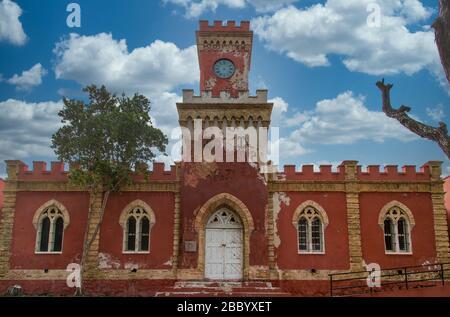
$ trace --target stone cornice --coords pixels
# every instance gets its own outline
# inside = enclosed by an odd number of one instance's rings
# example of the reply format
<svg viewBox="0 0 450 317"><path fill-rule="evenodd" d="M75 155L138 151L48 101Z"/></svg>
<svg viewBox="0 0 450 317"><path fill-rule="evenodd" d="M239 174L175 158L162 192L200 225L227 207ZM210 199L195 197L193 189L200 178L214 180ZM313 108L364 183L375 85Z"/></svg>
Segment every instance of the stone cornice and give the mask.
<svg viewBox="0 0 450 317"><path fill-rule="evenodd" d="M5 192L12 192L35 191L56 191L79 192L86 192L86 190L80 187L72 185L68 182L42 181L19 181L15 182L14 186L10 186L10 182L6 181ZM121 191L124 192L133 192L137 191L144 192L179 192L179 186L178 181L153 181L151 182L138 182L132 185L124 187Z"/></svg>
<svg viewBox="0 0 450 317"><path fill-rule="evenodd" d="M350 191L355 192L425 192L430 193L443 192L442 181L422 182L411 182L389 181L359 181L355 180L351 181L321 181L314 180L310 181L273 181L269 182L268 187L269 192L277 192L281 191L286 192L292 191L305 192L312 191L327 192L346 192Z"/></svg>

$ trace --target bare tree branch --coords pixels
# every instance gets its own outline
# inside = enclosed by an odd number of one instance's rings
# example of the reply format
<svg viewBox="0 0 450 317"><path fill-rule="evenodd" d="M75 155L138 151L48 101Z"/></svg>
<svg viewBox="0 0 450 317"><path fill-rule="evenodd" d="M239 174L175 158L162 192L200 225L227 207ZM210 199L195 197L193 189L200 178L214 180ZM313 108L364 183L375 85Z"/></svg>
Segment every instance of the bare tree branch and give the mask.
<svg viewBox="0 0 450 317"><path fill-rule="evenodd" d="M435 31L435 37L442 64L444 68L447 80L450 84L450 0L439 0L439 15L435 21L432 26Z"/></svg>
<svg viewBox="0 0 450 317"><path fill-rule="evenodd" d="M419 136L436 142L450 160L450 138L448 134L447 126L444 122L440 122L438 128L426 125L412 118L407 114L412 108L403 105L398 109L392 108L390 97L390 91L393 86L392 84L385 84L383 79L382 81L378 81L376 84L382 93L383 111L388 117L396 119L404 126L411 131Z"/></svg>

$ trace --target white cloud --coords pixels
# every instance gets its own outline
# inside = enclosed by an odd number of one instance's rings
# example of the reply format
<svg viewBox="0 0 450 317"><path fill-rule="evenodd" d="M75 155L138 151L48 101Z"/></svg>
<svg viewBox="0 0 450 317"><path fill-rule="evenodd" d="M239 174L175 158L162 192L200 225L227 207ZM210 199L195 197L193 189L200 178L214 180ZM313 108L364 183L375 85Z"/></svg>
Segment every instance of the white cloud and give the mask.
<svg viewBox="0 0 450 317"><path fill-rule="evenodd" d="M128 94L141 93L148 97L151 103L151 115L154 125L159 128L170 137L172 130L178 126L178 116L176 108L176 102L181 101L181 96L171 91L176 87L183 84L191 84L199 81L199 72L196 46L192 46L185 49L179 49L175 44L157 40L147 46L137 48L129 52L125 40L114 40L111 34L102 33L92 36L81 36L77 34L71 34L69 38L57 43L54 52L57 56L55 68L56 78L73 80L83 85L95 84L104 85L110 90L117 93L124 92ZM170 142L168 151L170 155L170 148L174 142ZM164 158L164 161L169 161L173 158Z"/></svg>
<svg viewBox="0 0 450 317"><path fill-rule="evenodd" d="M39 86L42 82L42 77L46 75L47 73L46 69L41 66L40 62L28 70L22 72L21 76L16 74L6 81L13 85L15 85L18 90L29 90L34 87Z"/></svg>
<svg viewBox="0 0 450 317"><path fill-rule="evenodd" d="M308 117L292 134L292 138L296 140L308 143L333 144L349 144L364 140L369 140L377 142L383 142L388 139L394 139L402 141L408 141L417 138L414 134L402 126L394 119L387 117L383 112L371 111L364 105L364 96L356 96L350 91L339 94L335 99L327 99L317 102L315 109Z"/></svg>
<svg viewBox="0 0 450 317"><path fill-rule="evenodd" d="M255 9L258 12L269 12L277 10L285 6L293 3L298 1L300 0L279 0L275 1L271 0L247 0L247 2L251 4Z"/></svg>
<svg viewBox="0 0 450 317"><path fill-rule="evenodd" d="M27 37L24 31L21 23L19 19L22 13L22 9L15 2L8 0L2 0L0 3L0 42L5 41L20 46L26 44Z"/></svg>
<svg viewBox="0 0 450 317"><path fill-rule="evenodd" d="M157 40L147 46L137 48L129 53L125 39L119 40L113 39L111 34L101 33L93 36L81 36L77 34L70 34L69 38L57 43L54 52L57 57L55 72L57 78L74 80L83 85L94 84L103 84L115 91L136 92L145 93L163 91L169 91L177 85L191 83L198 81L199 75L196 47L192 46L185 49L180 49L173 43Z"/></svg>
<svg viewBox="0 0 450 317"><path fill-rule="evenodd" d="M422 21L430 16L432 11L424 6L417 0L381 0L377 1L381 9L380 27L374 27L367 23L368 18L371 13L367 11L367 7L374 0L329 0L322 4L318 4L302 9L291 6L278 10L274 14L255 18L252 22L253 28L258 37L263 41L269 49L285 54L296 61L311 67L324 66L330 66L329 55L339 55L343 57L343 62L349 70L375 75L385 75L401 73L413 74L423 69L428 69L435 73L436 68L439 63L439 58L436 46L434 42L434 32L428 28L421 31L412 31L407 27L410 23Z"/></svg>
<svg viewBox="0 0 450 317"><path fill-rule="evenodd" d="M308 112L292 112L288 114L289 106L285 100L280 97L276 97L268 101L269 102L274 104L273 107L271 119L271 127L292 127L297 125L307 120L309 115Z"/></svg>
<svg viewBox="0 0 450 317"><path fill-rule="evenodd" d="M7 159L25 159L31 157L53 156L55 152L50 148L51 142L51 135L57 131L61 124L57 114L62 108L62 102L50 102L30 103L13 99L9 99L0 103L0 160L1 162Z"/></svg>
<svg viewBox="0 0 450 317"><path fill-rule="evenodd" d="M442 104L439 104L433 107L427 107L426 110L427 115L432 119L437 122L438 122L442 121L445 117L445 115L444 108Z"/></svg>
<svg viewBox="0 0 450 317"><path fill-rule="evenodd" d="M389 139L404 141L411 141L417 138L414 134L402 126L395 120L387 117L383 112L371 111L364 104L364 97L355 95L350 91L339 94L336 98L318 101L313 111L297 112L291 112L287 103L280 97L272 99L274 103L274 120L272 124L281 127L292 127L288 136L280 138L280 158L284 160L312 152L308 145L315 144L351 144L361 141L368 140L376 142L383 142Z"/></svg>
<svg viewBox="0 0 450 317"><path fill-rule="evenodd" d="M282 8L282 7L295 2L299 0L276 0L278 1L270 0L162 0L166 3L170 3L181 6L185 9L185 16L188 18L196 18L208 11L215 12L220 5L226 6L226 7L234 9L240 9L245 8L247 4L249 4L254 7L257 12L270 12Z"/></svg>

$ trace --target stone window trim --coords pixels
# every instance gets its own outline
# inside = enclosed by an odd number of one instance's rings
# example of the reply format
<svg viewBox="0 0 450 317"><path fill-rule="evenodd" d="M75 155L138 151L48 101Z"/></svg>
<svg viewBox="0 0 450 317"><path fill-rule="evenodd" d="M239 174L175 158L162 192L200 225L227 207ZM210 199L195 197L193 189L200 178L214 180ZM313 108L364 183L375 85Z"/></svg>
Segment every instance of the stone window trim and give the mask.
<svg viewBox="0 0 450 317"><path fill-rule="evenodd" d="M204 278L205 272L205 234L208 221L213 214L223 207L227 208L239 217L243 228L243 278L248 280L250 272L249 270L250 264L250 237L255 228L254 222L251 214L249 210L241 200L229 193L221 193L212 197L202 205L199 210L195 213L194 228L198 235L197 273Z"/></svg>
<svg viewBox="0 0 450 317"><path fill-rule="evenodd" d="M62 254L63 250L64 240L64 233L67 227L70 223L70 216L68 211L66 207L61 203L55 199L51 199L39 207L35 212L32 221L32 223L36 231L35 248L35 254L46 255L53 255ZM42 221L45 217L43 217L45 212L50 208L54 208L58 210L58 214L54 216L49 217L50 221L49 243L49 247L54 243L55 225L56 220L61 217L63 220L63 226L61 246L61 251L40 251L40 240L39 236L41 232L41 228L40 228Z"/></svg>
<svg viewBox="0 0 450 317"><path fill-rule="evenodd" d="M329 219L325 210L321 205L316 202L312 200L307 200L300 204L296 209L293 215L292 222L293 226L294 226L297 238L297 253L301 255L325 255L325 230L329 223ZM311 248L307 251L299 249L299 233L298 228L300 219L304 217L304 210L308 208L313 208L317 213L316 217L318 217L321 223L321 251L315 251ZM311 229L311 222L314 217L311 219L307 219L307 220ZM308 243L312 244L312 240Z"/></svg>
<svg viewBox="0 0 450 317"><path fill-rule="evenodd" d="M378 219L378 223L382 231L383 235L383 243L385 250L385 255L413 255L412 232L415 225L415 220L413 214L409 208L404 204L398 201L394 200L381 207L383 208L380 211ZM394 232L392 234L394 241L396 250L394 251L387 250L385 241L384 240L385 233L384 226L384 222L388 217L393 223ZM403 251L399 250L398 235L398 228L397 224L399 219L404 219L406 223L407 230L406 235L408 246L408 251ZM391 211L394 209L399 209L402 213L399 215L391 215Z"/></svg>
<svg viewBox="0 0 450 317"><path fill-rule="evenodd" d="M122 232L123 236L122 243L122 254L146 254L150 253L151 234L153 226L156 222L155 214L152 208L145 202L139 199L137 199L126 206L122 211L119 218L119 223L123 229ZM127 250L126 246L127 238L127 222L130 216L131 217L133 212L136 208L140 208L146 211L145 216L149 221L148 248L148 250L142 251L137 247L135 251L131 250ZM135 246L138 246L140 243L140 239L138 239L138 227L137 225L139 221L137 219L136 226L136 237Z"/></svg>

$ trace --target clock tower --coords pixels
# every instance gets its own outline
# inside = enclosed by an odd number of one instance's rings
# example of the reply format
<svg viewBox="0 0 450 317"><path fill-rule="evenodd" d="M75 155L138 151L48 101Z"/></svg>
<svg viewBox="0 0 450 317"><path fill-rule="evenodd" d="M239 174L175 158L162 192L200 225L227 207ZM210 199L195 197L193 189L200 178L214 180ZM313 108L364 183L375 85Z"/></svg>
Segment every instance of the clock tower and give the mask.
<svg viewBox="0 0 450 317"><path fill-rule="evenodd" d="M212 96L218 96L221 91L228 91L231 96L237 97L239 92L248 91L248 75L250 68L253 32L250 29L250 23L247 21L242 21L238 27L234 21L230 21L224 26L221 21L215 21L212 26L208 24L208 21L200 21L200 29L196 32L198 54L200 69L200 87L201 91L211 91Z"/></svg>
<svg viewBox="0 0 450 317"><path fill-rule="evenodd" d="M237 149L247 151L245 157L249 157L249 149L258 151L263 141L262 133L269 128L273 104L267 102L267 90L257 90L255 95L249 95L249 89L248 78L251 60L253 34L248 21L242 21L239 26L233 21L229 21L225 24L220 21L215 21L213 25L209 25L208 21L200 21L200 26L196 34L200 73L200 94L196 97L193 90L183 90L183 101L177 104L180 126L190 131L191 142L183 141L183 161L190 157L190 162L202 162L206 159L203 150L209 141L218 139L217 128L211 137L211 127L219 128L221 132L221 137L225 137L227 131L232 130L226 128L233 128L244 132L245 136L235 136L236 149L227 148L224 156L233 152ZM256 138L249 135L253 129L256 133L257 142L250 142ZM223 160L214 160L218 162L231 162L223 156ZM257 162L263 162L262 155L258 155ZM194 143L194 141L202 138L201 142ZM213 154L217 154L218 150L214 148ZM224 139L222 146L226 143ZM190 143L189 152L187 149Z"/></svg>

